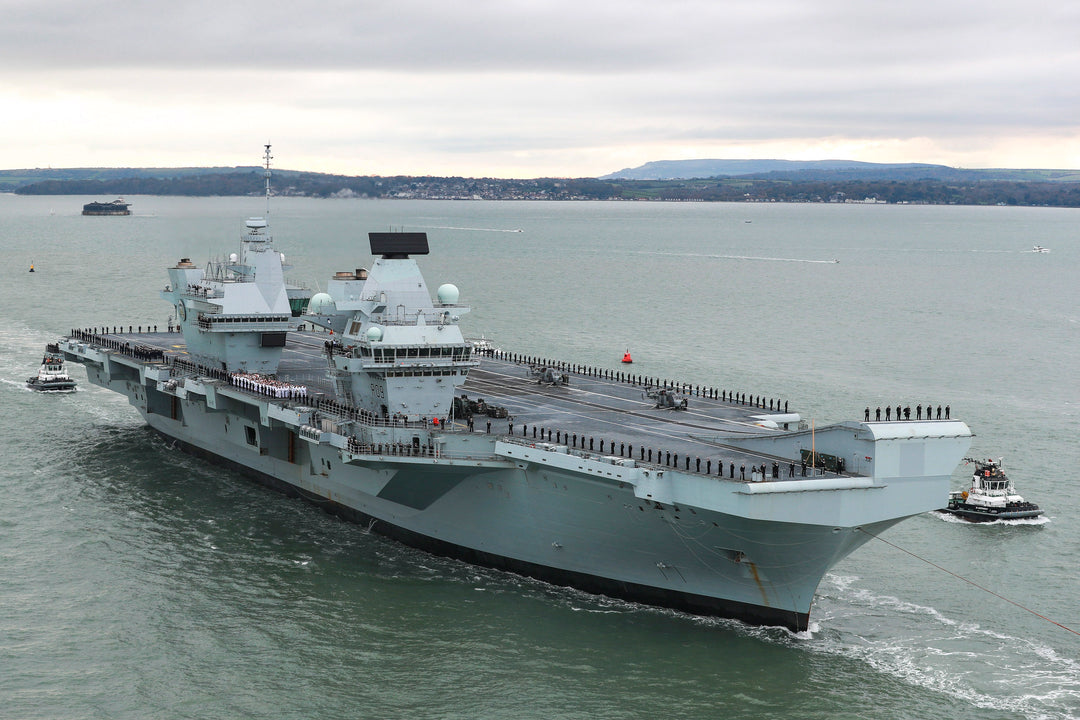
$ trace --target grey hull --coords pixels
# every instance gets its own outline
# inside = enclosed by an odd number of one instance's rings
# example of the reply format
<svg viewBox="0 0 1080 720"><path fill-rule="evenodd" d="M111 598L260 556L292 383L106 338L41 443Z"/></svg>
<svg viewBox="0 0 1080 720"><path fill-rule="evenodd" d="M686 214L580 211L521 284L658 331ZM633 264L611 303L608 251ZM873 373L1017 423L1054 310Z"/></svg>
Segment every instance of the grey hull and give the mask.
<svg viewBox="0 0 1080 720"><path fill-rule="evenodd" d="M633 382L579 373L567 389L537 388L514 360L488 359L471 377L490 394L497 388L516 415L473 430L458 423L388 423L321 400L278 399L233 385L228 374L159 353L134 352L116 340L81 333L61 343L67 358L84 365L90 382L124 395L151 427L185 450L253 476L267 484L372 527L374 531L428 551L596 593L759 624L806 630L816 588L829 568L878 533L905 518L937 507L949 484L951 471L970 443L970 431L962 422L850 423L804 431L747 432L743 405L703 397L692 413L673 413L644 405ZM805 478L790 472L753 482L689 469L691 452L706 458L702 471L717 459L733 457L749 465L762 458L798 458L800 448L814 445L844 457L865 457L863 474L816 470ZM640 462L644 433L658 424L669 439L680 433L677 458ZM607 433L599 438L568 432L575 417L593 424L601 411L620 425L619 443ZM310 360L294 369L286 358L283 371L318 388ZM143 336L140 342L175 351L175 335ZM312 347L299 335L291 352L301 355ZM530 426L527 436L521 416L547 427ZM740 432L712 435L723 431L734 424ZM564 428L550 441L553 426Z"/></svg>
<svg viewBox="0 0 1080 720"><path fill-rule="evenodd" d="M734 618L753 624L783 626L795 631L806 630L816 587L827 568L900 518L849 528L755 520L688 505L647 501L637 497L628 485L545 468L540 471L507 463L469 464L374 456L360 463L341 463L339 454L302 443L295 463L230 447L228 431L200 432L219 425L215 420L196 420L189 406L185 425L152 414L145 417L152 427L187 452L234 469L287 494L301 497L328 511L371 527L373 531L423 550L589 592L702 614ZM438 497L432 498L432 485L439 486Z"/></svg>

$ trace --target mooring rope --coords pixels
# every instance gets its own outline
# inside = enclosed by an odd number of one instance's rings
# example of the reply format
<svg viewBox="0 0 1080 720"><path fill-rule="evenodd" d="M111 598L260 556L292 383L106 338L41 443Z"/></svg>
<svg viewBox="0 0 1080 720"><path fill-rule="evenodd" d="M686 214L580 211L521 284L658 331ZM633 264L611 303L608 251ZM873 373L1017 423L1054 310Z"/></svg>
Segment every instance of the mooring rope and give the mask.
<svg viewBox="0 0 1080 720"><path fill-rule="evenodd" d="M987 588L957 573L947 569L917 554L869 532L862 528L857 528L862 532L935 568L940 571L969 584L976 588L1057 626L1075 635L1080 635L1080 632L1041 614L1021 604Z"/></svg>

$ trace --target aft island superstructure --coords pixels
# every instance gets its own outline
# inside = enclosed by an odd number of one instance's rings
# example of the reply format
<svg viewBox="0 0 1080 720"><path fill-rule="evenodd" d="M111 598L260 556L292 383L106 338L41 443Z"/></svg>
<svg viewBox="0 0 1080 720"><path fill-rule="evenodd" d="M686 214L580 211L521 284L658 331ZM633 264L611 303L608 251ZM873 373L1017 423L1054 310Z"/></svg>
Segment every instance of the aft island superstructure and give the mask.
<svg viewBox="0 0 1080 720"><path fill-rule="evenodd" d="M936 508L970 442L970 431L962 421L850 422L812 429L779 402L736 392L474 346L462 333L458 287L443 283L433 297L413 257L430 251L423 233L371 233L371 267L338 272L300 318L291 318L278 254L260 222L250 223L238 255L204 270L183 259L169 270L169 285L162 294L176 309L180 333L111 333L101 327L75 331L59 345L66 358L84 365L91 383L125 394L151 427L189 452L229 466L418 548L584 590L694 612L805 630L817 585L828 569L874 535L903 519Z"/></svg>

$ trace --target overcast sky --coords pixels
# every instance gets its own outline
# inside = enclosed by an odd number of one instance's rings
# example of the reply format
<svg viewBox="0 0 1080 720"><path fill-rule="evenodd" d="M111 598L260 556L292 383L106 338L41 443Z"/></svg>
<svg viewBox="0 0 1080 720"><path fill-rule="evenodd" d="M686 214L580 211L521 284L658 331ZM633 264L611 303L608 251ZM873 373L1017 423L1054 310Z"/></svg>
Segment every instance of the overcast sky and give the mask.
<svg viewBox="0 0 1080 720"><path fill-rule="evenodd" d="M350 174L460 175L474 177L594 176L656 160L706 158L852 159L879 162L927 162L966 167L1080 168L1080 3L1064 0L784 0L324 0L318 3L255 0L0 0L0 168L116 166L258 165L263 144L271 141L279 168Z"/></svg>

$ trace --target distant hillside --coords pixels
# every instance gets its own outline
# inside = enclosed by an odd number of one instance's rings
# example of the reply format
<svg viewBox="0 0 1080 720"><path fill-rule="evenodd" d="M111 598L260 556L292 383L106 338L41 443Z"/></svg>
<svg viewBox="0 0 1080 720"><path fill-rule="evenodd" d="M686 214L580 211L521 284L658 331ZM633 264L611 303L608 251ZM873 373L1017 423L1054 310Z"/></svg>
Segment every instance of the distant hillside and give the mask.
<svg viewBox="0 0 1080 720"><path fill-rule="evenodd" d="M233 168L117 168L22 170L0 171L0 191L28 195L78 195L105 196L155 195L190 196L241 196L262 194L265 189L265 171L262 167L241 166ZM300 195L329 196L338 193L366 196L379 196L384 181L373 177L353 177L279 169L273 172L274 193L278 195Z"/></svg>
<svg viewBox="0 0 1080 720"><path fill-rule="evenodd" d="M786 173L812 170L819 171L853 171L860 172L880 170L927 168L925 169L948 169L943 166L922 164L881 164L841 160L797 161L774 159L697 159L693 160L675 160L653 161L635 168L627 168L598 178L603 180L626 179L652 180L673 179L688 179L730 176L758 175L768 173Z"/></svg>
<svg viewBox="0 0 1080 720"><path fill-rule="evenodd" d="M493 199L577 200L614 198L614 190L610 184L591 179L540 178L528 180L395 176L347 176L276 169L273 174L273 194L279 196L354 198ZM103 198L138 195L165 196L240 196L261 195L265 190L264 169L255 167L233 168L135 169L51 169L47 171L0 171L0 190L22 195L77 195ZM26 173L40 173L37 177Z"/></svg>
<svg viewBox="0 0 1080 720"><path fill-rule="evenodd" d="M72 181L109 181L121 179L169 179L196 176L230 174L247 174L261 171L261 168L246 166L237 167L181 168L45 168L0 170L0 192L10 192L33 184L51 181L65 182Z"/></svg>
<svg viewBox="0 0 1080 720"><path fill-rule="evenodd" d="M1080 207L1080 170L970 170L919 164L881 164L840 161L801 162L777 160L700 160L650 164L640 169L665 165L667 174L689 167L688 174L727 172L703 178L637 179L555 178L515 179L401 176L346 176L284 170L274 171L273 193L281 197L491 200L646 200L716 202L821 202L842 203L871 201L884 203L1002 205ZM264 170L258 167L228 168L128 168L0 170L0 191L26 195L76 195L106 199L144 195L169 196L261 196L265 187Z"/></svg>
<svg viewBox="0 0 1080 720"><path fill-rule="evenodd" d="M653 161L635 168L628 168L600 177L599 180L655 180L698 179L720 177L739 177L806 182L879 181L920 181L931 180L947 182L996 181L1039 182L1080 182L1080 170L963 169L933 164L909 163L890 164L839 160L806 161L729 159L699 159L695 160Z"/></svg>

